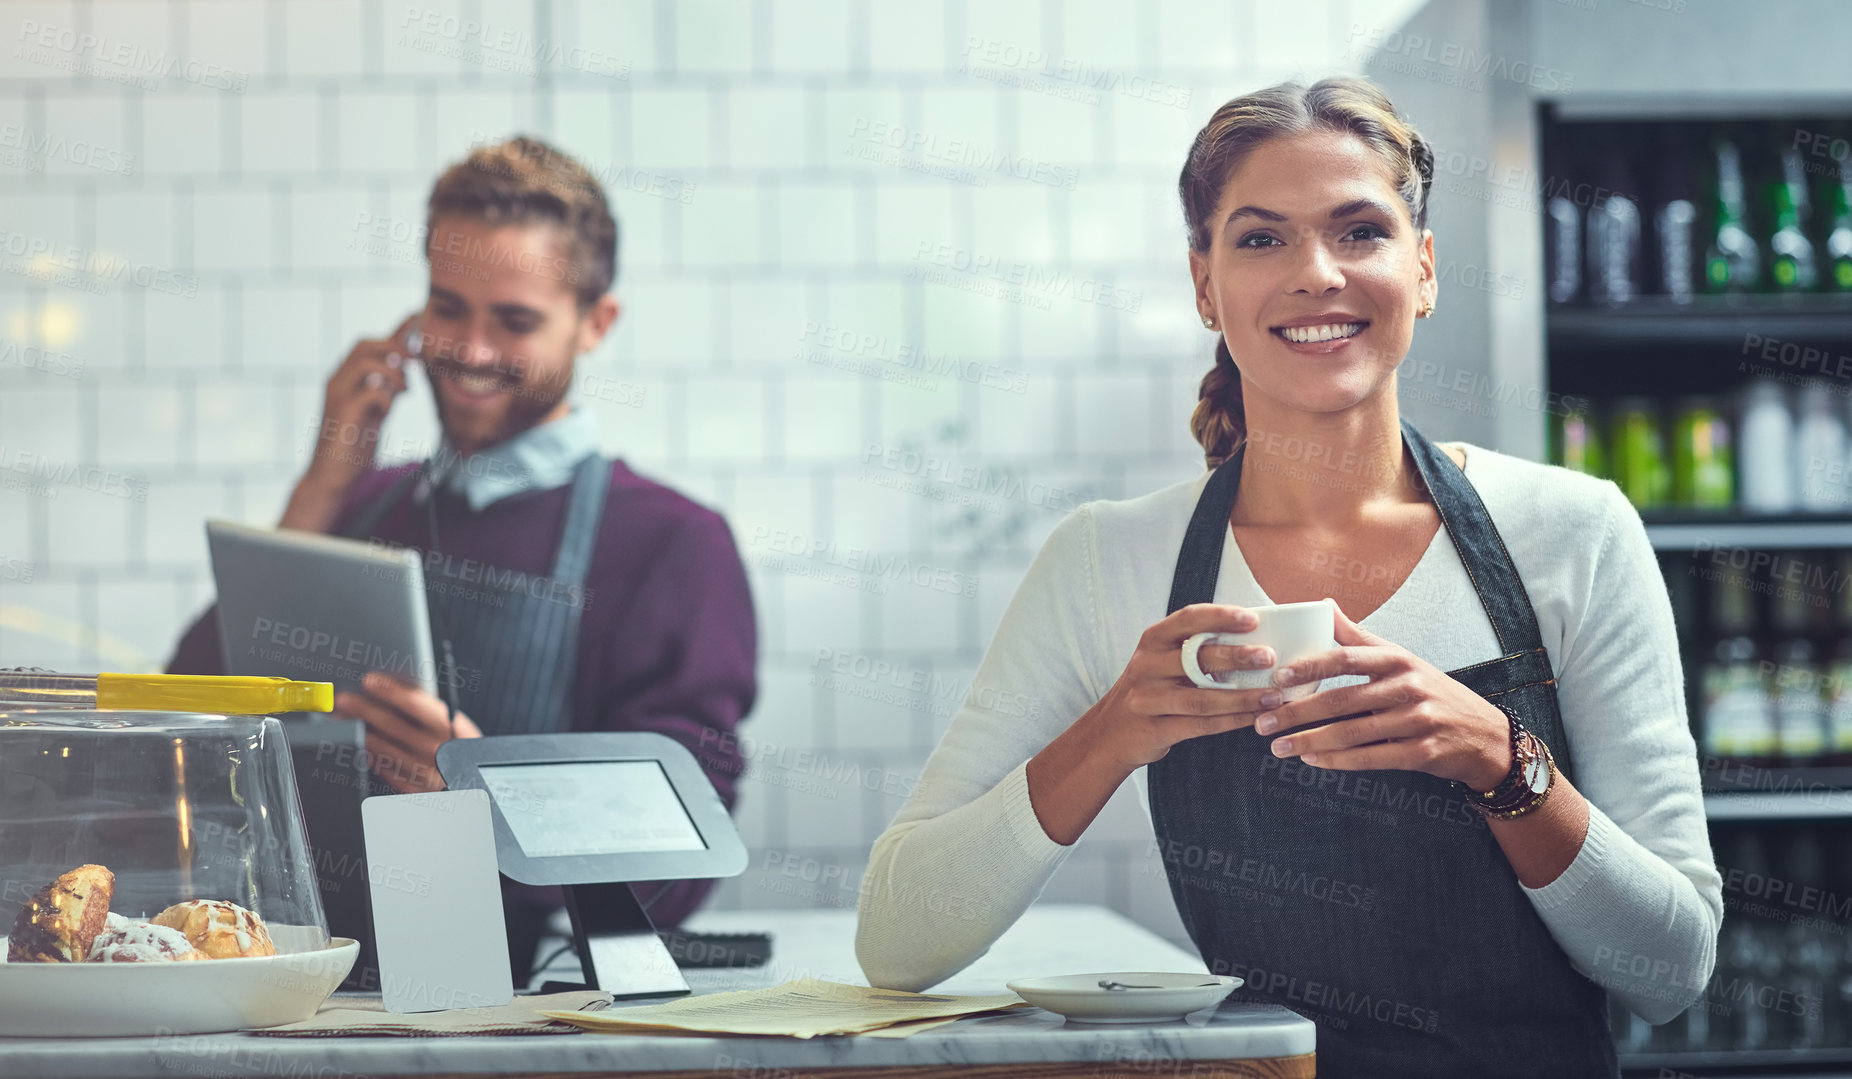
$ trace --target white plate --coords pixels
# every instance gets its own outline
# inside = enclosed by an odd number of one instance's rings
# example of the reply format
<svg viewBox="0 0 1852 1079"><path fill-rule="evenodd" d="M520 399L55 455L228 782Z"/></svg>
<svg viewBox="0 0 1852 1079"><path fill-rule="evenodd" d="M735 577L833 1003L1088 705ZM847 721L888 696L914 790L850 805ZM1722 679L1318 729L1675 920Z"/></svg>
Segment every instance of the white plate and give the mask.
<svg viewBox="0 0 1852 1079"><path fill-rule="evenodd" d="M342 982L358 956L358 943L349 938L333 938L325 949L266 957L146 963L0 963L0 1036L135 1036L212 1033L278 1025L308 1019Z"/></svg>
<svg viewBox="0 0 1852 1079"><path fill-rule="evenodd" d="M1243 983L1238 977L1188 973L1136 972L1108 972L1104 973L1032 978L1007 983L1007 987L1031 1004L1061 1015L1072 1022L1095 1023L1134 1023L1170 1021L1217 1005ZM1157 986L1162 988L1103 989L1099 982L1110 981L1137 987Z"/></svg>

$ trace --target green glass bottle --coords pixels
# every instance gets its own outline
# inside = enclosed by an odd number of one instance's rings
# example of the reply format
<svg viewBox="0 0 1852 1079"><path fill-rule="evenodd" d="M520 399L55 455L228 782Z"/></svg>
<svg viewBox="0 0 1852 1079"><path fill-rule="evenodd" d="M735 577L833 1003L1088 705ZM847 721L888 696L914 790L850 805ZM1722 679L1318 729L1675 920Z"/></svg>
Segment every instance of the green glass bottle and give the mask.
<svg viewBox="0 0 1852 1079"><path fill-rule="evenodd" d="M1780 168L1769 184L1769 200L1772 229L1768 244L1771 285L1777 291L1813 291L1818 285L1818 269L1814 246L1808 235L1811 215L1811 206L1804 165L1800 152L1791 145L1780 150Z"/></svg>
<svg viewBox="0 0 1852 1079"><path fill-rule="evenodd" d="M1852 291L1852 153L1837 162L1822 187L1822 205L1826 228L1824 251L1826 266L1826 287L1835 291Z"/></svg>
<svg viewBox="0 0 1852 1079"><path fill-rule="evenodd" d="M1771 601L1772 645L1769 658L1774 661L1770 689L1776 730L1777 754L1788 766L1807 767L1819 765L1828 751L1828 705L1825 692L1826 672L1819 644L1829 600L1824 593L1802 581L1778 580ZM1801 552L1796 559L1812 567L1821 564L1811 552Z"/></svg>
<svg viewBox="0 0 1852 1079"><path fill-rule="evenodd" d="M1551 441L1550 458L1553 463L1593 476L1606 477L1607 469L1598 423L1589 413L1580 411L1553 414L1549 432Z"/></svg>
<svg viewBox="0 0 1852 1079"><path fill-rule="evenodd" d="M1644 511L1666 506L1671 492L1671 471L1659 416L1653 402L1645 398L1628 398L1617 402L1610 427L1611 477L1637 509Z"/></svg>
<svg viewBox="0 0 1852 1079"><path fill-rule="evenodd" d="M1705 255L1705 288L1712 293L1753 290L1758 287L1760 276L1760 253L1748 229L1747 212L1741 157L1735 143L1726 132L1719 135L1713 144L1713 161L1710 236Z"/></svg>
<svg viewBox="0 0 1852 1079"><path fill-rule="evenodd" d="M1735 501L1735 470L1729 426L1718 403L1711 398L1695 397L1681 402L1674 421L1672 456L1672 503L1687 508L1713 510L1730 509Z"/></svg>
<svg viewBox="0 0 1852 1079"><path fill-rule="evenodd" d="M1734 570L1711 571L1711 648L1701 675L1704 692L1701 745L1704 753L1719 760L1761 765L1771 763L1777 747L1777 732L1762 649L1754 637L1755 618L1751 580Z"/></svg>

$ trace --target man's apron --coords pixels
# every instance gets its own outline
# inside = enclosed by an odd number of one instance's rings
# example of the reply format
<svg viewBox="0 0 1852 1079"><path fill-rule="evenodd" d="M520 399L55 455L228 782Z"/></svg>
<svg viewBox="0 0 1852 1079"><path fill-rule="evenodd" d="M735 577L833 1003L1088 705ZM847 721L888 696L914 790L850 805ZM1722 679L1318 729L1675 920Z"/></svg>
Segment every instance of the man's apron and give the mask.
<svg viewBox="0 0 1852 1079"><path fill-rule="evenodd" d="M561 539L548 576L492 571L426 551L424 578L435 641L449 640L455 665L456 706L489 735L558 733L570 730L580 628L586 594L584 586L604 508L609 481L609 461L593 453L575 467ZM340 530L343 535L365 539L379 522L423 477L416 471L389 486ZM439 685L446 681L445 657L439 654Z"/></svg>

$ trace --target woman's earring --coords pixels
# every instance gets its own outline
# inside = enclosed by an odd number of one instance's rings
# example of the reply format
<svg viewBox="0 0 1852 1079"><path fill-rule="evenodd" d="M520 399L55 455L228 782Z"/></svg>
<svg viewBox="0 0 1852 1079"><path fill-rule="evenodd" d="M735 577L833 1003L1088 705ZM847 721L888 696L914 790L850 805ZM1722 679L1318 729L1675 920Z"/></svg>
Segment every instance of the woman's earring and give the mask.
<svg viewBox="0 0 1852 1079"><path fill-rule="evenodd" d="M1421 309L1418 317L1425 318L1431 318L1435 310L1435 304L1432 302L1427 302Z"/></svg>
<svg viewBox="0 0 1852 1079"><path fill-rule="evenodd" d="M1203 324L1206 329L1215 329L1214 319L1210 316L1203 316Z"/></svg>

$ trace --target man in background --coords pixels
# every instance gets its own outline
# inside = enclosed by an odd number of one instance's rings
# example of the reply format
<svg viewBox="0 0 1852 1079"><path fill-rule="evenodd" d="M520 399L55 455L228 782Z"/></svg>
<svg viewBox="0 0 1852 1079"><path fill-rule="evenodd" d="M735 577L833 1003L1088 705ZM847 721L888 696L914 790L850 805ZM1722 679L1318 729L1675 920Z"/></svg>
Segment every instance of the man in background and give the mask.
<svg viewBox="0 0 1852 1079"><path fill-rule="evenodd" d="M366 676L364 692L339 694L334 711L364 722L369 763L378 777L399 792L439 789L435 750L447 738L575 731L656 731L673 737L694 753L729 808L743 763L732 734L755 699L756 636L751 599L737 548L723 517L599 454L593 418L569 400L576 358L596 348L615 322L616 224L598 182L577 162L537 140L524 137L477 149L441 176L429 197L425 241L430 277L427 301L388 338L359 341L327 381L323 418L310 464L294 489L279 525L416 549L422 555L440 671L457 707L453 725L446 701L380 672ZM382 469L373 460L379 432L415 365L430 379L443 441L426 463ZM221 673L223 666L216 611L210 609L186 633L168 667L173 673ZM676 925L702 901L714 882L695 880L640 886L639 896L660 928ZM506 897L518 978L532 959L534 938L553 897L512 888Z"/></svg>

